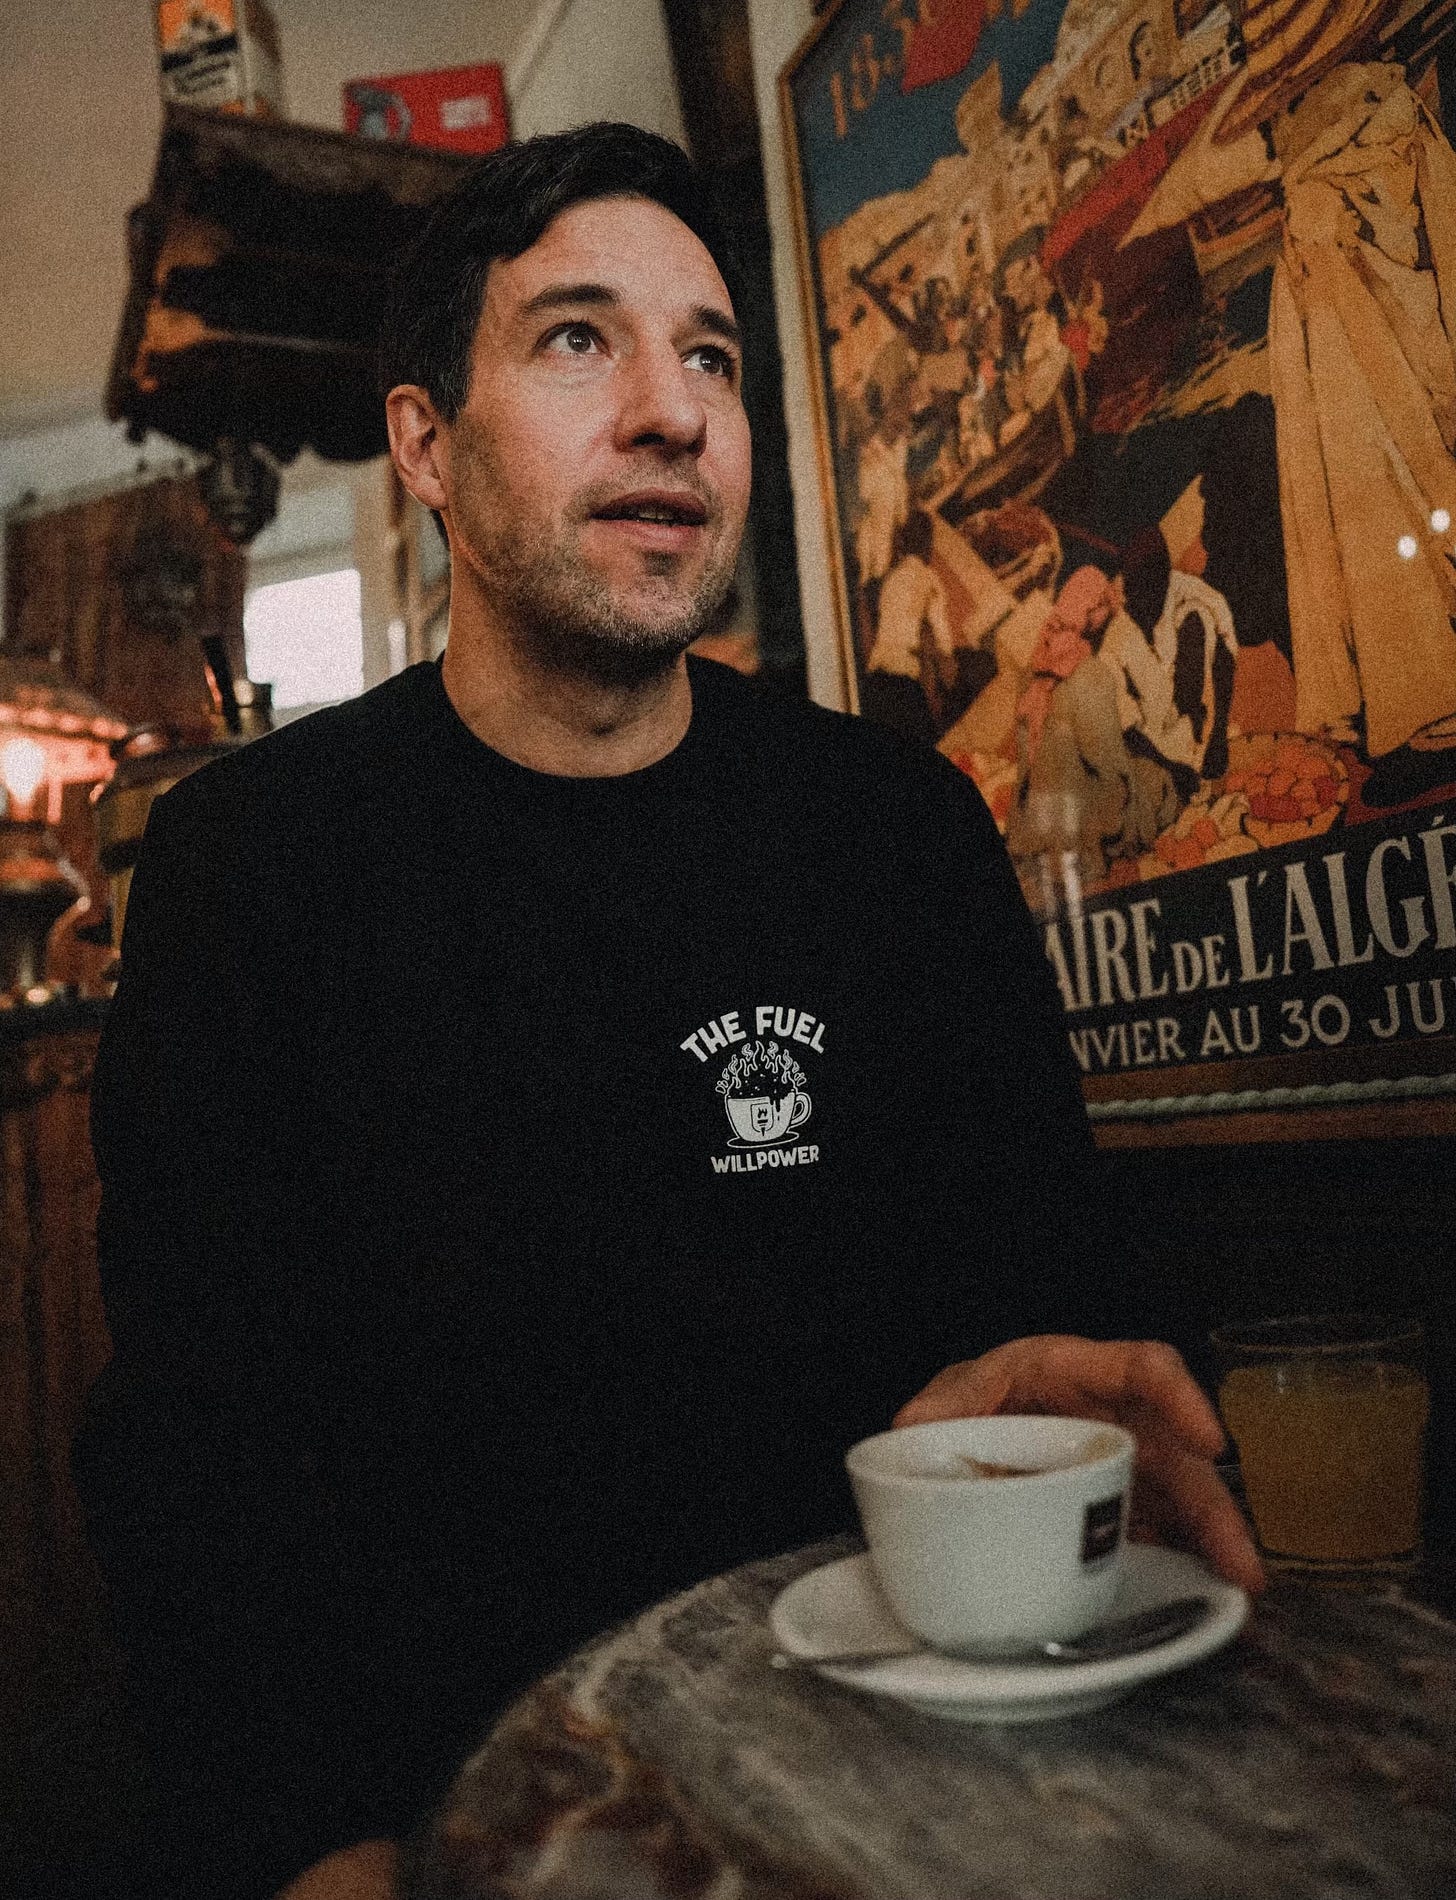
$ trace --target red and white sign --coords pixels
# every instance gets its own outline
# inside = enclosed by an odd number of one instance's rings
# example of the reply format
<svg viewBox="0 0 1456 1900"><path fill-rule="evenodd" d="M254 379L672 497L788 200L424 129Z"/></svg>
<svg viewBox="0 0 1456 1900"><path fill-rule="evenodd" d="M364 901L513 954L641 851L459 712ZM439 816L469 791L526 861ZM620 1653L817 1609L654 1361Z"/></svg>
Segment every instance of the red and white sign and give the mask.
<svg viewBox="0 0 1456 1900"><path fill-rule="evenodd" d="M344 130L361 136L471 153L487 153L508 142L509 120L501 66L495 63L449 69L347 81L343 88Z"/></svg>

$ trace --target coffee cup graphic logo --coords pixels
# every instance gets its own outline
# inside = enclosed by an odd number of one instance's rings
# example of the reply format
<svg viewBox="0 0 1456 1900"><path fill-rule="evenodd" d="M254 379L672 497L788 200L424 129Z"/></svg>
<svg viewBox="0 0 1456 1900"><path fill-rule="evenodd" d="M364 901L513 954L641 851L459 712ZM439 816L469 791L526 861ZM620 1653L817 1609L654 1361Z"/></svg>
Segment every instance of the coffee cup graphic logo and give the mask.
<svg viewBox="0 0 1456 1900"><path fill-rule="evenodd" d="M812 1112L812 1101L806 1089L804 1073L792 1056L776 1042L750 1042L731 1059L717 1083L733 1133L729 1146L760 1146L780 1142L803 1126Z"/></svg>

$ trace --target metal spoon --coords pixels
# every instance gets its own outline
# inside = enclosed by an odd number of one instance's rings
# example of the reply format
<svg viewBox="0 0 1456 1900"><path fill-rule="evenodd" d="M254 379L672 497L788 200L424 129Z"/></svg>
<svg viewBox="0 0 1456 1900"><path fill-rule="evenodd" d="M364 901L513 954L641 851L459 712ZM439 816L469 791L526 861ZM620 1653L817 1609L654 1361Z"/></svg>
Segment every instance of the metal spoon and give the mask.
<svg viewBox="0 0 1456 1900"><path fill-rule="evenodd" d="M1192 1630L1210 1612L1212 1600L1203 1596L1189 1596L1097 1626L1077 1637L1050 1641L1010 1653L978 1658L957 1659L999 1664L1045 1659L1073 1664L1112 1659L1156 1647ZM816 1668L822 1666L846 1667L940 1653L921 1643L905 1647L890 1647L801 1655L774 1652L769 1661L777 1669Z"/></svg>

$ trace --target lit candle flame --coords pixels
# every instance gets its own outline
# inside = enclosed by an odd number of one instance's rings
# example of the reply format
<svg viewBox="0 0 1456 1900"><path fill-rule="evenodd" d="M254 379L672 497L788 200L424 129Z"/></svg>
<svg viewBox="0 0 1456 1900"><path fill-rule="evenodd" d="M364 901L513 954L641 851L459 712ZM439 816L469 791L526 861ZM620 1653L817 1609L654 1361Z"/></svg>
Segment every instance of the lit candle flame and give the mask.
<svg viewBox="0 0 1456 1900"><path fill-rule="evenodd" d="M12 810L28 807L46 776L47 758L45 750L37 741L19 735L0 745L0 780L3 784Z"/></svg>

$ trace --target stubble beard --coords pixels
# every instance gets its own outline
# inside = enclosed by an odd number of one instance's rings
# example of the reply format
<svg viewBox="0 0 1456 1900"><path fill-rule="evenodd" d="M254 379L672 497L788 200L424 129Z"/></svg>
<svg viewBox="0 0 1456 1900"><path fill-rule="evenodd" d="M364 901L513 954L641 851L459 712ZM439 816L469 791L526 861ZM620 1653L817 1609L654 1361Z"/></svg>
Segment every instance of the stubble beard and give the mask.
<svg viewBox="0 0 1456 1900"><path fill-rule="evenodd" d="M660 594L660 609L632 612L583 561L566 533L556 537L540 532L499 547L487 573L491 589L522 652L548 669L610 685L642 684L670 670L680 656L712 623L732 583L733 564L721 547L686 600L673 580L681 562L674 556L648 556L643 564L651 592Z"/></svg>
<svg viewBox="0 0 1456 1900"><path fill-rule="evenodd" d="M682 653L713 624L733 582L738 536L723 532L719 510L712 506L706 532L717 531L717 544L690 595L684 599L678 578L684 559L672 554L648 554L641 559L647 585L637 592L661 603L633 611L583 558L577 536L595 507L607 498L587 491L576 499L566 521L555 528L538 524L511 527L475 521L470 535L472 562L497 615L522 656L546 670L608 686L642 685L670 671ZM477 479L490 482L493 471L477 453Z"/></svg>

